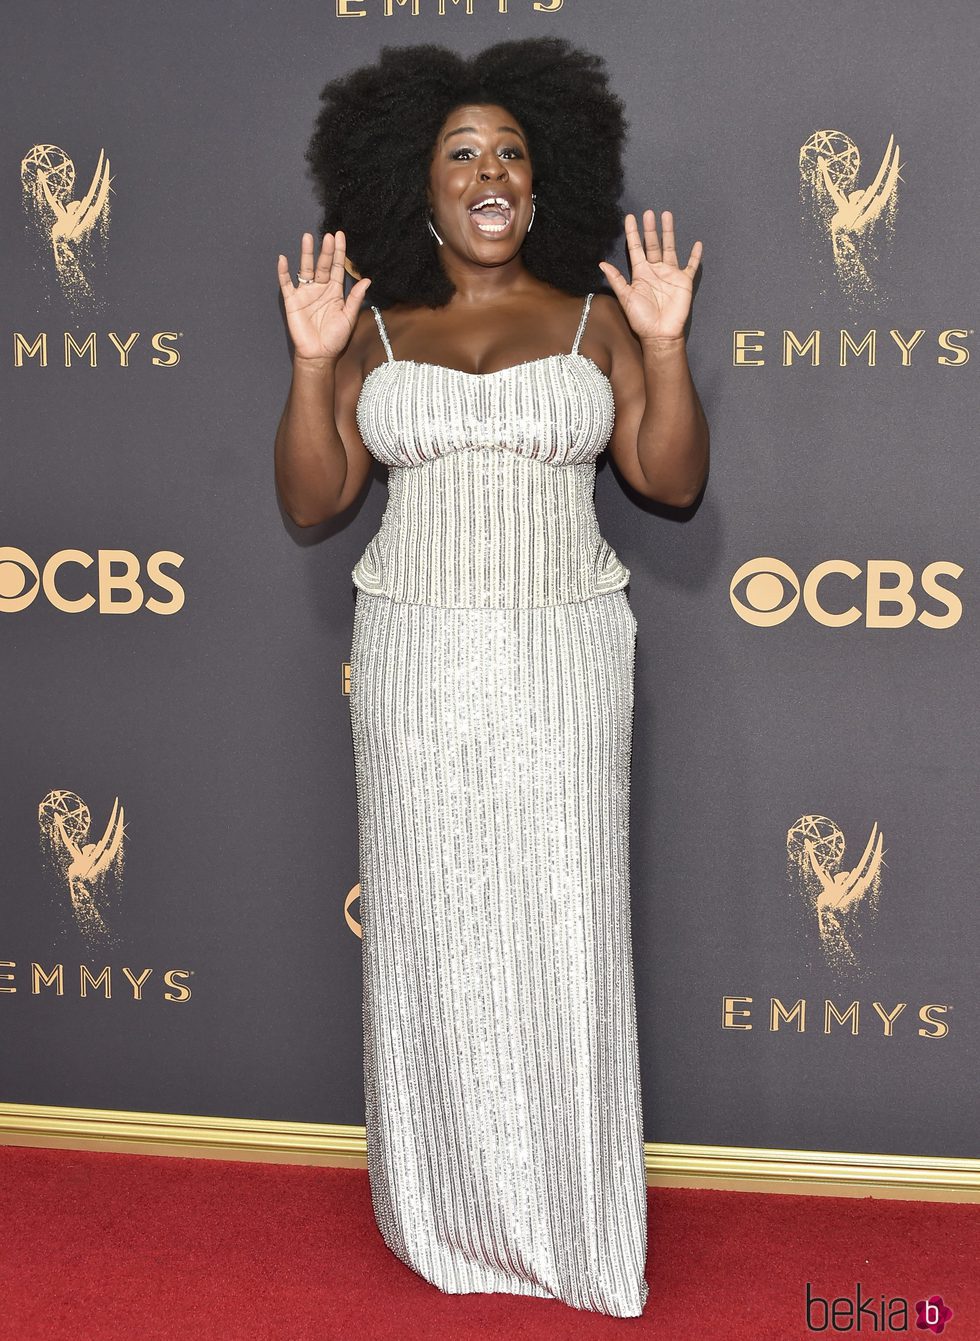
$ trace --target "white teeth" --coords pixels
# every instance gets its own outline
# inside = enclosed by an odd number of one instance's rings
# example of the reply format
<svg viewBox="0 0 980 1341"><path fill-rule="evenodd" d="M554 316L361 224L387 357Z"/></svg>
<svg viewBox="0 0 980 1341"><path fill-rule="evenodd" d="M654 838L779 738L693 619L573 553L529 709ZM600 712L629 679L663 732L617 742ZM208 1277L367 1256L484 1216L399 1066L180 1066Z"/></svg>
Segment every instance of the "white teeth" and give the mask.
<svg viewBox="0 0 980 1341"><path fill-rule="evenodd" d="M486 197L478 202L470 208L470 212L476 212L483 206L489 203L499 205L510 211L511 207L509 202L505 199L501 197Z"/></svg>
<svg viewBox="0 0 980 1341"><path fill-rule="evenodd" d="M493 204L501 207L507 211L508 215L512 214L512 207L509 201L501 197L486 197L470 208L470 213L474 216L479 230L489 234L502 232L509 226L510 218L504 224L492 224L481 222L477 217L482 206L489 204Z"/></svg>

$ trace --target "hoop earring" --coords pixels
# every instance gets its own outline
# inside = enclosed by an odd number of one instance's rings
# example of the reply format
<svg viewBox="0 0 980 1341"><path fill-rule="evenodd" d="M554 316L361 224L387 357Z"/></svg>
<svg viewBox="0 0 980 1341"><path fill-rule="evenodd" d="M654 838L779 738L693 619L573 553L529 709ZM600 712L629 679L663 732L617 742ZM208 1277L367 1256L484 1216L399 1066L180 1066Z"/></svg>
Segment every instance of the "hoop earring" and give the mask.
<svg viewBox="0 0 980 1341"><path fill-rule="evenodd" d="M535 202L536 198L536 194L532 192L532 211L530 220L526 231L530 232L532 226L534 221L536 210L536 206Z"/></svg>
<svg viewBox="0 0 980 1341"><path fill-rule="evenodd" d="M432 235L437 241L440 246L443 245L443 240L439 235L433 225L431 212L427 219L428 228Z"/></svg>

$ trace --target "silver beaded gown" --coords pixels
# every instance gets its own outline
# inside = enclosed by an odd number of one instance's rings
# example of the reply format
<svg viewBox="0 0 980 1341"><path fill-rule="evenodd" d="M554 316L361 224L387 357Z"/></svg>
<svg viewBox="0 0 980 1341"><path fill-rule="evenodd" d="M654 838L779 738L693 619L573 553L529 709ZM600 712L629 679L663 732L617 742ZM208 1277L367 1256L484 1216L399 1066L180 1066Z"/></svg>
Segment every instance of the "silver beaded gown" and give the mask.
<svg viewBox="0 0 980 1341"><path fill-rule="evenodd" d="M646 1196L629 897L629 794L636 625L624 588L631 575L599 533L594 508L595 462L612 434L614 406L610 381L578 348L588 315L588 294L571 350L483 375L394 357L380 310L372 308L387 357L364 381L356 413L364 445L389 468L389 498L380 527L352 571L356 592L350 667L350 708L357 784L367 1154L373 1210L386 1245L411 1269L446 1293L498 1292L558 1299L576 1308L621 1317L641 1315L646 1301Z"/></svg>

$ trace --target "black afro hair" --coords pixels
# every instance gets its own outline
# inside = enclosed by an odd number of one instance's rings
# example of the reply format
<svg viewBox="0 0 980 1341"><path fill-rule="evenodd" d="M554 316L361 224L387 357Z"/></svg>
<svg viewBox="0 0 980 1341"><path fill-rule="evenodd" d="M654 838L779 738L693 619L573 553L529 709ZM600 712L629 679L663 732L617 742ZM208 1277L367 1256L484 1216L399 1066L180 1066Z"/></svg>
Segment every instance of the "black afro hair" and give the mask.
<svg viewBox="0 0 980 1341"><path fill-rule="evenodd" d="M602 287L598 261L604 259L623 228L618 202L623 188L622 157L627 128L622 101L610 90L603 59L556 36L500 42L468 58L435 44L382 48L377 64L356 69L324 86L306 158L321 208L323 232L345 231L350 264L372 280L370 301L383 308L399 302L438 308L448 302L455 289L438 261L438 247L428 228L427 187L431 158L438 132L452 109L465 104L493 104L505 107L518 119L528 137L536 197L535 222L521 249L525 266L537 278L575 296Z"/></svg>

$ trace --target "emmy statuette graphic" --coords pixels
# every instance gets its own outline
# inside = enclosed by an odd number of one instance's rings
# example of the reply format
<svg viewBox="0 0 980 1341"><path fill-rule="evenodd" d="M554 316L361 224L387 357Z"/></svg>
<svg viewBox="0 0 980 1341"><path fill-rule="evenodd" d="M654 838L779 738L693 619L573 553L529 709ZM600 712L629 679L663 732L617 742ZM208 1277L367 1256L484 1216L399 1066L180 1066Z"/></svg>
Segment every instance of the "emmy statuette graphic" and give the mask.
<svg viewBox="0 0 980 1341"><path fill-rule="evenodd" d="M36 241L42 242L53 258L55 276L70 306L77 311L98 305L90 273L96 265L92 250L93 235L98 233L104 245L108 238L111 181L108 158L102 148L89 186L81 198L75 198L76 174L73 161L63 149L55 145L35 144L20 162L23 207Z"/></svg>
<svg viewBox="0 0 980 1341"><path fill-rule="evenodd" d="M870 186L857 188L860 166L860 150L851 138L839 130L819 130L802 145L799 156L800 200L805 224L814 232L819 256L829 241L832 264L842 295L855 307L861 298L880 298L872 267L879 258L879 236L891 243L894 234L900 176L899 150L892 134Z"/></svg>
<svg viewBox="0 0 980 1341"><path fill-rule="evenodd" d="M49 869L57 875L60 885L67 888L69 904L75 925L90 946L105 945L113 940L107 919L112 890L109 877L120 877L123 869L124 847L124 811L117 797L114 801L109 819L98 841L90 841L91 815L86 803L73 791L51 790L40 803L38 813L41 847Z"/></svg>

